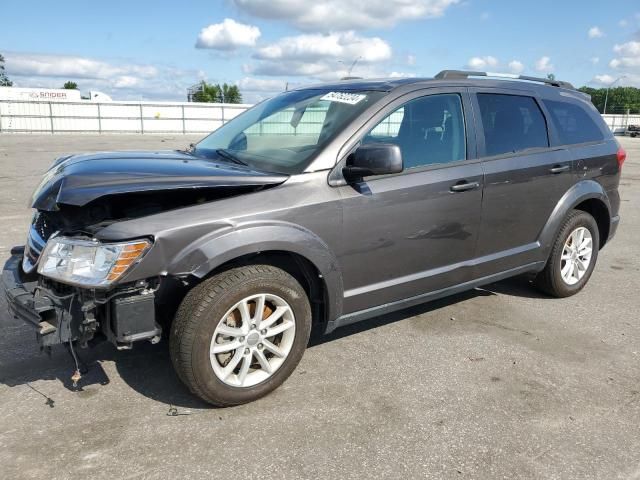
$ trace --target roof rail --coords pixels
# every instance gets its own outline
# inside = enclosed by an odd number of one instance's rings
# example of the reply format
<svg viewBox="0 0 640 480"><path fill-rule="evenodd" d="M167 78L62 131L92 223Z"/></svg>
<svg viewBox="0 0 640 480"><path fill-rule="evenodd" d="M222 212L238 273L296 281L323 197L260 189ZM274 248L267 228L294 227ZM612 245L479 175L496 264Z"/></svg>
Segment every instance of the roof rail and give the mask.
<svg viewBox="0 0 640 480"><path fill-rule="evenodd" d="M520 75L501 73L482 72L476 71L450 70L442 70L434 77L437 79L458 79L472 77L478 77L483 76L487 77L504 78L510 79L544 83L552 86L576 90L572 84L568 82L543 78Z"/></svg>

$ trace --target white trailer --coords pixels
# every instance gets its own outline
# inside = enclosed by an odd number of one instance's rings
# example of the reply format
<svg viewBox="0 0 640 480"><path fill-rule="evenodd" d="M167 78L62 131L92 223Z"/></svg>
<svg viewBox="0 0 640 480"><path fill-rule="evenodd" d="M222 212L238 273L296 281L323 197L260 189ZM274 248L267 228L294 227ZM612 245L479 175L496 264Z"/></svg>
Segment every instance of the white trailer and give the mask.
<svg viewBox="0 0 640 480"><path fill-rule="evenodd" d="M4 87L0 87L0 100L32 101L47 102L81 101L81 95L79 90L57 89L35 88Z"/></svg>

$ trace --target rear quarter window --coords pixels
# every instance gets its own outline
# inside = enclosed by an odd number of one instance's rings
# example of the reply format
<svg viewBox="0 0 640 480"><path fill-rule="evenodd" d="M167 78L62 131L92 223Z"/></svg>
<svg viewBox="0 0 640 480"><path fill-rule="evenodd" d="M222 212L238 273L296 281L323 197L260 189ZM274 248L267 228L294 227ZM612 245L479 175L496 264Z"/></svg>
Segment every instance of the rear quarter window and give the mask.
<svg viewBox="0 0 640 480"><path fill-rule="evenodd" d="M558 132L560 143L564 145L578 144L582 143L603 141L604 137L603 132L584 108L578 105L571 103L559 101L543 100L544 105L550 113L553 122Z"/></svg>

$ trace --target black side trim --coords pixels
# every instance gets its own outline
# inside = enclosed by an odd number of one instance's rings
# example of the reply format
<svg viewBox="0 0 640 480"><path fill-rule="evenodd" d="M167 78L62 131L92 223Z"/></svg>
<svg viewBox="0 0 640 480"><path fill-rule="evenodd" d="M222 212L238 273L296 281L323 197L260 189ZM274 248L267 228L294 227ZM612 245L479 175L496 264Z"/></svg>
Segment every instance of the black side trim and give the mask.
<svg viewBox="0 0 640 480"><path fill-rule="evenodd" d="M495 274L460 284L397 301L344 315L334 320L328 321L325 331L327 334L332 332L337 328L403 309L426 302L435 300L507 278L525 273L538 271L544 268L545 261L531 263Z"/></svg>

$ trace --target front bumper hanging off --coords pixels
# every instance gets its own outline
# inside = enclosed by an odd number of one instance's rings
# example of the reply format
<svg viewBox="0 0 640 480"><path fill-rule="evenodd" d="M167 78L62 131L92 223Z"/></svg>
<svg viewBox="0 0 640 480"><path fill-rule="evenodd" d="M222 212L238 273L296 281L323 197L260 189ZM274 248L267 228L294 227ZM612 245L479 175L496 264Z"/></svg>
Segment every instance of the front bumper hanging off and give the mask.
<svg viewBox="0 0 640 480"><path fill-rule="evenodd" d="M100 334L120 348L130 348L133 341L150 340L154 343L160 340L161 330L155 320L155 312L154 291L145 284L105 294L98 294L93 290L65 286L64 292L56 291L35 275L24 275L21 265L25 247L15 247L11 252L11 256L4 266L2 274L2 282L9 310L14 317L21 319L34 328L39 344L44 347L75 341L85 343Z"/></svg>

